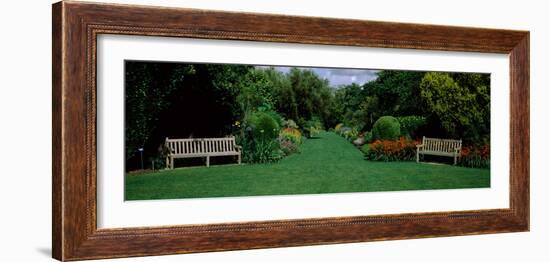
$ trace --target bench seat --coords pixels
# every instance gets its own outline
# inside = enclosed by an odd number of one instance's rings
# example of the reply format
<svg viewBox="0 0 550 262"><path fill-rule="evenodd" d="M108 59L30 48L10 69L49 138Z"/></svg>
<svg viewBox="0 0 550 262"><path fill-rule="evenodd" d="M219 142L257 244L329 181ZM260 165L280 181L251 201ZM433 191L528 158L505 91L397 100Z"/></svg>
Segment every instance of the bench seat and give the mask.
<svg viewBox="0 0 550 262"><path fill-rule="evenodd" d="M197 157L216 156L225 156L238 155L241 153L237 151L232 151L234 152L214 152L204 153L184 154L173 154L171 155L175 158L190 158Z"/></svg>

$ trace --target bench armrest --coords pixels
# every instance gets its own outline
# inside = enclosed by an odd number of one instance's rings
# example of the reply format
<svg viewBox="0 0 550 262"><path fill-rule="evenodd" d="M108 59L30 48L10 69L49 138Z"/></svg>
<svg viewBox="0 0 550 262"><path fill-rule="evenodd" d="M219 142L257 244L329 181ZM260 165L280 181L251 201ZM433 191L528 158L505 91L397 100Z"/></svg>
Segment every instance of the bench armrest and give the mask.
<svg viewBox="0 0 550 262"><path fill-rule="evenodd" d="M420 144L415 146L418 148L424 147L424 144Z"/></svg>
<svg viewBox="0 0 550 262"><path fill-rule="evenodd" d="M236 148L238 152L242 151L242 146L238 145L236 145L235 148Z"/></svg>

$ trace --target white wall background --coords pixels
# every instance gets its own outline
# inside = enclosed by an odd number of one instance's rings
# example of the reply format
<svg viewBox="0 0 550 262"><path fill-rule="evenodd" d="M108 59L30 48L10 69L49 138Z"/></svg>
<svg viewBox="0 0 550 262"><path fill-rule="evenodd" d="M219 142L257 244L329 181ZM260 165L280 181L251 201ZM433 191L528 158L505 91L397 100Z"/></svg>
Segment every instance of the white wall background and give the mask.
<svg viewBox="0 0 550 262"><path fill-rule="evenodd" d="M550 110L550 82L545 71L550 69L550 28L545 25L549 22L545 1L528 0L520 1L488 1L470 0L454 1L420 0L412 1L402 0L354 1L349 0L329 1L270 0L262 1L243 0L221 1L209 0L189 1L103 0L107 2L146 4L240 11L410 22L531 30L531 121L531 146L531 233L522 233L440 238L286 248L127 259L122 261L234 261L281 261L294 259L324 261L344 260L349 261L404 261L549 261L550 256L545 249L550 241L550 191L546 187L550 186L549 172L547 167L550 129L547 114ZM0 121L0 226L0 261L49 261L51 254L51 28L51 1L5 1L0 9Z"/></svg>

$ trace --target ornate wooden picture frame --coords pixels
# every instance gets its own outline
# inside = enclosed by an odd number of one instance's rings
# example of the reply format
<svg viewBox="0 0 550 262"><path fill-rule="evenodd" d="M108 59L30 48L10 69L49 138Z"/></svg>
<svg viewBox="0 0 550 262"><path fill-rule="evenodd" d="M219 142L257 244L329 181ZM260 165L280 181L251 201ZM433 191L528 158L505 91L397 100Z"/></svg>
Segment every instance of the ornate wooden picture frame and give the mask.
<svg viewBox="0 0 550 262"><path fill-rule="evenodd" d="M529 231L529 32L491 29L305 17L211 11L187 9L72 2L60 2L53 5L53 95L53 165L53 257L60 260L76 260L246 249L432 237ZM390 48L493 53L508 54L510 59L510 133L509 208L470 211L420 213L284 220L257 222L187 225L112 229L97 229L96 146L96 45L98 34L111 34L237 40Z"/></svg>

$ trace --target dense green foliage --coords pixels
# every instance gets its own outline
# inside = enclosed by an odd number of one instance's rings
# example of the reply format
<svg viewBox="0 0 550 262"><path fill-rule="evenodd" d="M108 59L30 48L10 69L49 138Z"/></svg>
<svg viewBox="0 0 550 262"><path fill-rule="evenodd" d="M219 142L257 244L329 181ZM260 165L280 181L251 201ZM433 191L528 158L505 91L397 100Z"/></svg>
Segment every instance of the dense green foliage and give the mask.
<svg viewBox="0 0 550 262"><path fill-rule="evenodd" d="M373 135L371 131L367 131L369 132L365 132L364 135L364 139L365 143L368 143L372 141L373 139Z"/></svg>
<svg viewBox="0 0 550 262"><path fill-rule="evenodd" d="M347 126L358 126L363 128L365 120L366 108L364 111L363 108L369 105L364 105L362 86L355 84L350 84L352 85L343 86L337 89L334 93L334 101L332 106L332 110L334 118L331 122L327 123L331 126L333 126L339 123L342 123Z"/></svg>
<svg viewBox="0 0 550 262"><path fill-rule="evenodd" d="M307 69L303 70L292 68L289 73L288 77L290 84L290 90L285 92L292 94L292 98L285 96L279 96L279 104L281 107L277 110L288 118L296 120L299 125L315 117L327 122L330 117L330 106L332 95L327 80L321 78L312 71ZM286 111L285 108L290 108L291 110Z"/></svg>
<svg viewBox="0 0 550 262"><path fill-rule="evenodd" d="M279 133L280 128L279 124L274 116L273 118L273 113L269 113L261 111L257 111L250 114L245 120L253 135L257 140L272 140L276 139Z"/></svg>
<svg viewBox="0 0 550 262"><path fill-rule="evenodd" d="M384 115L391 115L395 116L406 115L414 115L423 113L423 108L418 105L419 97L419 84L425 73L416 71L391 71L383 70L378 73L378 78L374 81L365 84L364 89L367 97L376 97L378 101L378 110L379 116Z"/></svg>
<svg viewBox="0 0 550 262"><path fill-rule="evenodd" d="M414 137L418 137L417 131L422 127L426 125L427 121L426 122L426 117L420 116L401 116L403 117L398 117L396 118L400 124L401 136L404 136L410 138Z"/></svg>
<svg viewBox="0 0 550 262"><path fill-rule="evenodd" d="M317 136L323 128L323 124L322 123L318 117L313 117L311 120L305 121L302 124L303 128L305 132L306 137L310 138L313 137Z"/></svg>
<svg viewBox="0 0 550 262"><path fill-rule="evenodd" d="M276 112L268 111L256 111L247 115L244 121L243 127L237 135L237 141L243 148L243 161L251 163L264 163L279 159L281 156L278 151L279 145L276 140L279 136L280 126L279 118Z"/></svg>
<svg viewBox="0 0 550 262"><path fill-rule="evenodd" d="M370 146L369 144L365 144L360 147L361 153L362 151L365 155L369 154Z"/></svg>
<svg viewBox="0 0 550 262"><path fill-rule="evenodd" d="M490 106L489 75L473 74L455 74L430 72L426 73L420 84L420 93L423 101L433 116L437 117L442 126L450 137L456 138L462 137L468 142L484 142L488 143L488 139L490 124Z"/></svg>
<svg viewBox="0 0 550 262"><path fill-rule="evenodd" d="M383 191L490 187L490 170L443 165L419 164L413 162L380 162L364 160L363 154L344 139L330 132L320 132L318 139L307 139L301 147L301 153L291 155L276 163L246 165L221 165L208 167L184 168L141 175L127 175L125 181L125 196L127 200L164 199L213 197L272 195Z"/></svg>
<svg viewBox="0 0 550 262"><path fill-rule="evenodd" d="M181 65L175 66L167 64L127 63L126 74L126 91L125 95L126 111L125 123L126 145L126 157L127 159L135 155L138 149L145 146L153 134L161 113L168 108L170 104L170 97L176 90L179 85L189 75L193 73L193 66Z"/></svg>
<svg viewBox="0 0 550 262"><path fill-rule="evenodd" d="M390 116L382 116L375 122L373 127L372 132L373 139L379 139L394 140L399 137L401 133L400 124L398 120L394 117Z"/></svg>
<svg viewBox="0 0 550 262"><path fill-rule="evenodd" d="M421 115L424 111L423 106L417 102L420 102L419 85L421 80L425 72L405 71L379 71L376 80L368 82L362 86L355 84L343 86L336 90L334 96L333 110L334 120L330 125L333 126L338 123L342 123L347 126L354 127L360 130L370 130L378 118L385 115L397 116L416 115Z"/></svg>

